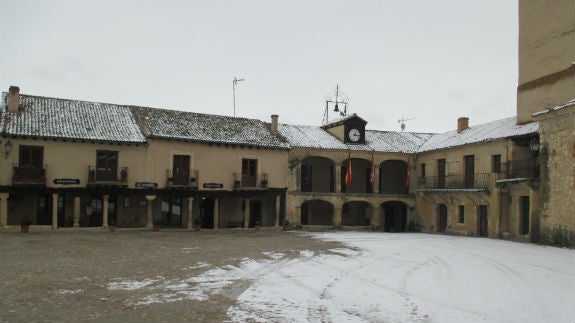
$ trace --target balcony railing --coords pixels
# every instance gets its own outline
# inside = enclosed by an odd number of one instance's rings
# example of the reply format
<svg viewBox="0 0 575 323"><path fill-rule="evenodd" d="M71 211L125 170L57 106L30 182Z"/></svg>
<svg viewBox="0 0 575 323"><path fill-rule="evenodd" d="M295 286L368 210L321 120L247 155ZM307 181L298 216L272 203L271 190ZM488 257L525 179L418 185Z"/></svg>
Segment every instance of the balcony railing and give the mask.
<svg viewBox="0 0 575 323"><path fill-rule="evenodd" d="M443 177L430 176L418 178L418 189L423 189L488 189L489 185L489 178L490 174L486 173L473 173L475 174L463 175L450 175Z"/></svg>
<svg viewBox="0 0 575 323"><path fill-rule="evenodd" d="M262 173L257 175L249 175L237 173L233 173L234 181L234 188L238 189L241 188L256 188L258 187L263 188L267 188L269 181L268 177L270 176L266 173Z"/></svg>
<svg viewBox="0 0 575 323"><path fill-rule="evenodd" d="M526 178L533 179L539 177L539 173L537 165L535 159L527 159L523 160L519 160L509 161L501 164L501 169L497 176L497 180L510 179Z"/></svg>
<svg viewBox="0 0 575 323"><path fill-rule="evenodd" d="M35 167L33 166L13 164L13 168L12 181L13 185L46 185L46 174L47 164L40 167Z"/></svg>
<svg viewBox="0 0 575 323"><path fill-rule="evenodd" d="M184 171L174 170L167 169L167 187L182 187L194 189L198 189L199 177L199 171L195 170Z"/></svg>
<svg viewBox="0 0 575 323"><path fill-rule="evenodd" d="M93 166L89 166L88 183L91 184L100 184L104 183L109 184L128 184L128 167L122 167L118 169L110 168L100 168Z"/></svg>

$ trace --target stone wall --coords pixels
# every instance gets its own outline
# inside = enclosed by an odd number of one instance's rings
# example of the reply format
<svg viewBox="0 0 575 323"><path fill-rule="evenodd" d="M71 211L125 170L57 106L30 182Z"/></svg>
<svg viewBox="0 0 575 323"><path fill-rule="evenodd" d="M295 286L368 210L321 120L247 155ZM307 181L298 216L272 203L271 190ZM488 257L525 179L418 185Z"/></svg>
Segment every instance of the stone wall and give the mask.
<svg viewBox="0 0 575 323"><path fill-rule="evenodd" d="M542 149L540 157L541 165L541 196L542 208L540 212L540 235L537 240L547 243L565 244L575 245L575 103L558 110L539 114L536 118L540 123L540 140Z"/></svg>

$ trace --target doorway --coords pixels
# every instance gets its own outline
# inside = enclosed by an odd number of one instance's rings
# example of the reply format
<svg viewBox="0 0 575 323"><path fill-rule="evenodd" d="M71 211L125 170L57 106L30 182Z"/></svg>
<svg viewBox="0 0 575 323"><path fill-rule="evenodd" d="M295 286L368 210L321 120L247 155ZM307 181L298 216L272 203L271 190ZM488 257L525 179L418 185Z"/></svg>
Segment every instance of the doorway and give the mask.
<svg viewBox="0 0 575 323"><path fill-rule="evenodd" d="M522 196L520 197L521 205L521 227L520 234L523 235L529 234L529 229L530 215L529 217L530 209L530 197L528 196Z"/></svg>
<svg viewBox="0 0 575 323"><path fill-rule="evenodd" d="M182 227L182 208L181 206L182 202L181 198L170 198L166 200L162 200L161 211L162 216L161 221L161 226L172 227Z"/></svg>
<svg viewBox="0 0 575 323"><path fill-rule="evenodd" d="M437 210L437 232L442 233L446 231L448 220L447 222L448 211L447 213L447 208L445 204L439 204Z"/></svg>
<svg viewBox="0 0 575 323"><path fill-rule="evenodd" d="M214 206L215 200L212 198L206 197L201 199L200 206L200 217L202 222L201 223L202 227L208 229L213 229L214 227Z"/></svg>
<svg viewBox="0 0 575 323"><path fill-rule="evenodd" d="M482 237L487 237L488 235L488 218L487 205L480 205L477 207L478 225L478 235Z"/></svg>

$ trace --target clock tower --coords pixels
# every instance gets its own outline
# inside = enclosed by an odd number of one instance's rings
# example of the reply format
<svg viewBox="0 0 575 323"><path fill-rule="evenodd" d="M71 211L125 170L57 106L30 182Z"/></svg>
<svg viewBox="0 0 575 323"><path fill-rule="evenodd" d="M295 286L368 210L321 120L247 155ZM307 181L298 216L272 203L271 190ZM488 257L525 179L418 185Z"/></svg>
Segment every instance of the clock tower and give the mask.
<svg viewBox="0 0 575 323"><path fill-rule="evenodd" d="M325 125L322 128L340 140L347 144L365 144L365 127L367 122L355 114L346 117Z"/></svg>

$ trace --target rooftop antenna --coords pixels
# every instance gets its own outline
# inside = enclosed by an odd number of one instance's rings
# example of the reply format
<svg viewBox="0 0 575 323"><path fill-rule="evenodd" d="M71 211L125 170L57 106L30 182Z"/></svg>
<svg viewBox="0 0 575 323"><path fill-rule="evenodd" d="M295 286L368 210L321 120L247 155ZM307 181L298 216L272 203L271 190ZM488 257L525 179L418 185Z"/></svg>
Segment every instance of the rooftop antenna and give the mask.
<svg viewBox="0 0 575 323"><path fill-rule="evenodd" d="M343 117L347 116L347 107L349 103L349 97L339 90L339 86L340 85L336 84L336 89L326 95L326 102L324 114L322 124L327 124L329 121L329 113L330 105L334 106L333 108L333 112L339 113L340 116ZM339 107L343 106L343 110Z"/></svg>
<svg viewBox="0 0 575 323"><path fill-rule="evenodd" d="M401 132L403 132L404 131L406 127L405 122L408 121L413 120L416 118L405 119L402 115L401 119L398 120L398 123L401 123Z"/></svg>
<svg viewBox="0 0 575 323"><path fill-rule="evenodd" d="M236 114L236 99L235 90L238 82L244 81L246 79L238 79L235 77L234 76L233 83L233 101L234 115L235 118Z"/></svg>

